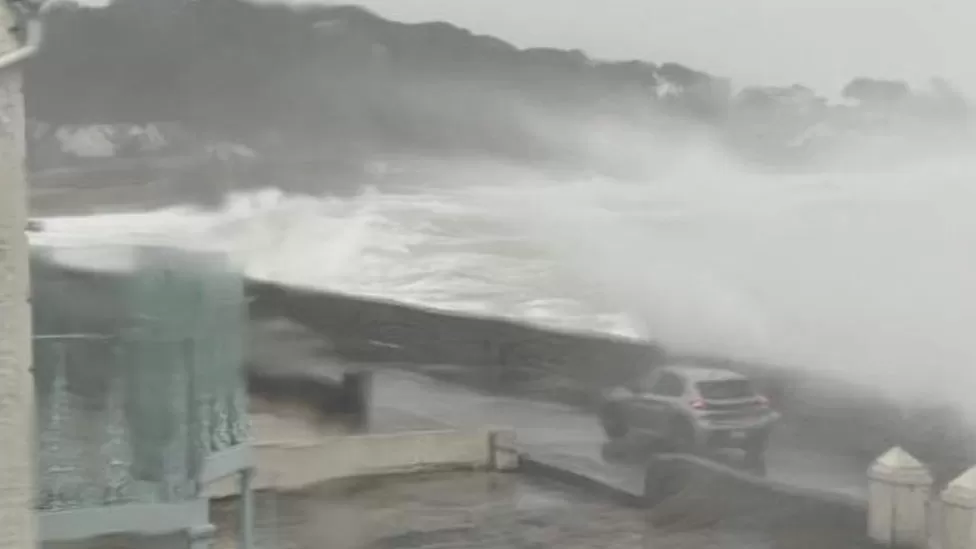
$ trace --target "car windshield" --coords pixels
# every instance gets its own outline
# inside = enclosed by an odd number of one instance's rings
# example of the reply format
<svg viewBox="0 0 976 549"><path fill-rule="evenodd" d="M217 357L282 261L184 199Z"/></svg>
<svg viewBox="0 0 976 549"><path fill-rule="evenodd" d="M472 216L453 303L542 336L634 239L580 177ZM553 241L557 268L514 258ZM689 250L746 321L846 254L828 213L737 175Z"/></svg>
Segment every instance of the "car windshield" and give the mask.
<svg viewBox="0 0 976 549"><path fill-rule="evenodd" d="M755 393L750 382L744 379L730 379L718 381L705 381L697 383L697 388L702 397L708 400L716 400L746 398L755 396Z"/></svg>

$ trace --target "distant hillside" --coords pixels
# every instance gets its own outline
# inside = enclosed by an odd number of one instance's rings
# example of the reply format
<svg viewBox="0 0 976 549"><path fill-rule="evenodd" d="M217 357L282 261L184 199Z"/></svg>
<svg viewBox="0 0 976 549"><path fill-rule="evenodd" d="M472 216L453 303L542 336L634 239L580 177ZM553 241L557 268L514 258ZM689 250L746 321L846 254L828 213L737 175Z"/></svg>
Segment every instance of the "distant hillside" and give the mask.
<svg viewBox="0 0 976 549"><path fill-rule="evenodd" d="M258 6L236 0L196 0L192 1L118 0L106 9L63 7L52 13L46 49L27 69L28 115L35 121L55 125L178 123L205 139L235 141L267 154L304 147L340 156L367 154L374 151L492 154L518 160L572 160L580 150L570 131L558 132L561 120L617 120L641 129L674 136L689 128L709 128L742 152L760 158L804 156L813 136L835 135L837 121L858 127L860 114L840 113L804 88L748 89L733 96L728 80L672 63L597 62L579 51L520 49L493 37L476 35L447 23L405 24L392 22L355 7L312 7ZM901 95L897 85L884 88L885 97L868 81L850 94L863 104L886 103L889 113L916 99L910 91ZM926 110L922 118L959 121L964 102L937 116Z"/></svg>

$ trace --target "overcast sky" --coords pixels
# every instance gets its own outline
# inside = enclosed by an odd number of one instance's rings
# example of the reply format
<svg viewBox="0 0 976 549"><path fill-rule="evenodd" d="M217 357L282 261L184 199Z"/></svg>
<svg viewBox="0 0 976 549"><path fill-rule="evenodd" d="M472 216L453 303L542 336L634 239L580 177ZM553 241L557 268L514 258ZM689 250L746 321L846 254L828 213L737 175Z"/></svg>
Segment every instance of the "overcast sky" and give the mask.
<svg viewBox="0 0 976 549"><path fill-rule="evenodd" d="M903 78L920 83L941 74L976 95L976 0L354 0L380 14L401 21L446 20L480 33L492 34L522 46L550 46L581 49L596 57L613 59L638 58L657 62L674 61L734 78L736 84L778 84L805 83L828 95L833 95L854 75Z"/></svg>

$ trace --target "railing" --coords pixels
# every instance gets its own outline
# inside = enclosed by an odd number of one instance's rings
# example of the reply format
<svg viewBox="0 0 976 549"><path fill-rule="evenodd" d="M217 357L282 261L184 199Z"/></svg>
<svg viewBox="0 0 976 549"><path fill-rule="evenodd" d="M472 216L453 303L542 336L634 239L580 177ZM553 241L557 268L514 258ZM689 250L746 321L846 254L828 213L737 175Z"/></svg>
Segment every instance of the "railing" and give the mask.
<svg viewBox="0 0 976 549"><path fill-rule="evenodd" d="M241 279L220 254L179 252L163 248L110 249L110 253L127 255L125 268L113 273L72 273L38 256L34 268L35 380L37 409L38 505L41 540L68 540L115 533L188 533L190 547L205 547L213 537L202 487L215 479L239 473L243 482L240 544L248 546L253 521L248 484L254 464L248 431L246 386L241 365L246 313ZM91 257L103 257L107 250L92 250Z"/></svg>

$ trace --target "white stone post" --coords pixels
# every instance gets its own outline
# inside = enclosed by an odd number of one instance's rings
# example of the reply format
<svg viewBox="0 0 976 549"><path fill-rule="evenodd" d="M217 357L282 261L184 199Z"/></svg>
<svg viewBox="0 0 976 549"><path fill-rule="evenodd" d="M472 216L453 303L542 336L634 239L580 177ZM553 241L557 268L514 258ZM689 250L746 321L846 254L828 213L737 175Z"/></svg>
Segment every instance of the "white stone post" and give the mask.
<svg viewBox="0 0 976 549"><path fill-rule="evenodd" d="M873 541L886 546L911 547L924 548L927 540L927 508L933 479L927 468L900 447L894 447L877 459L869 470L868 535Z"/></svg>
<svg viewBox="0 0 976 549"><path fill-rule="evenodd" d="M942 549L968 549L976 546L976 519L976 466L968 470L951 482L943 491L941 495L941 514L939 524L941 545Z"/></svg>
<svg viewBox="0 0 976 549"><path fill-rule="evenodd" d="M31 320L28 299L28 252L26 240L26 189L24 169L24 107L21 86L21 75L17 66L0 69L0 442L0 549L33 549L36 545L36 533L33 506L34 490L33 419L34 413L33 382L30 370L31 359ZM0 4L0 57L22 48L9 30L15 23L4 2Z"/></svg>

